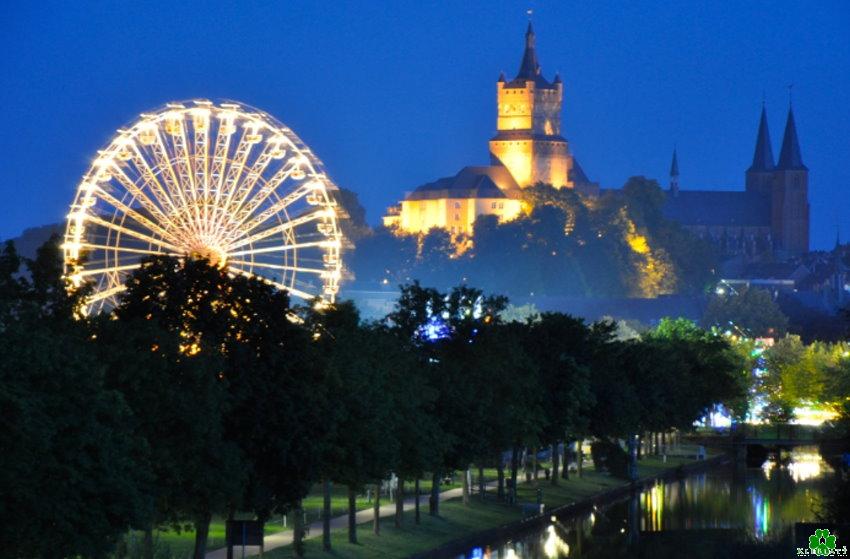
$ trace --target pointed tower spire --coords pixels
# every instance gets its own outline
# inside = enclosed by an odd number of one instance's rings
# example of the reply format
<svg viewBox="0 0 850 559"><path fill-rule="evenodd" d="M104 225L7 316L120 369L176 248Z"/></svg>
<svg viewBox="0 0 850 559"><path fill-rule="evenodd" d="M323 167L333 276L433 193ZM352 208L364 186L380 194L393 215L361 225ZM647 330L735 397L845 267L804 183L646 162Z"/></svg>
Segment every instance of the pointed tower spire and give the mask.
<svg viewBox="0 0 850 559"><path fill-rule="evenodd" d="M525 50L519 71L517 75L516 79L533 80L540 74L540 67L538 63L535 47L535 34L530 20L528 26L525 36Z"/></svg>
<svg viewBox="0 0 850 559"><path fill-rule="evenodd" d="M674 196L678 195L679 189L679 171L677 155L677 149L674 147L670 171L670 189Z"/></svg>
<svg viewBox="0 0 850 559"><path fill-rule="evenodd" d="M763 101L763 105L757 135L756 145L752 164L748 171L758 172L774 170L774 161L767 122L766 109Z"/></svg>
<svg viewBox="0 0 850 559"><path fill-rule="evenodd" d="M807 170L807 167L803 164L793 111L793 107L789 104L789 108L787 120L777 168L781 170Z"/></svg>

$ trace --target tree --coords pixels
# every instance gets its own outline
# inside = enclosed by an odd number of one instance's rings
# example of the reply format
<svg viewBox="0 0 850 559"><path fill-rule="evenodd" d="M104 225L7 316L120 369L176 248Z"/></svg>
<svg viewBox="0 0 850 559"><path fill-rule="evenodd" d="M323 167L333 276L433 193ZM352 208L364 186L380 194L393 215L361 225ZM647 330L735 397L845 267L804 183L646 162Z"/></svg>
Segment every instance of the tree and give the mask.
<svg viewBox="0 0 850 559"><path fill-rule="evenodd" d="M536 366L544 421L541 437L541 442L552 447L553 467L552 484L558 484L558 445L587 432L587 416L594 403L590 380L592 363L593 341L592 333L583 320L559 313L542 313L537 321L530 322L523 344L526 352Z"/></svg>
<svg viewBox="0 0 850 559"><path fill-rule="evenodd" d="M341 302L311 315L309 323L317 339L318 351L328 392L328 400L334 404L326 419L328 424L322 446L322 477L348 487L349 541L356 543L356 494L370 483L376 486L375 499L379 499L380 482L388 476L397 460L399 444L393 437L398 419L394 411L396 406L393 377L397 374L394 369L403 363L404 357L394 338L376 325L361 325L358 312L351 302Z"/></svg>
<svg viewBox="0 0 850 559"><path fill-rule="evenodd" d="M260 279L229 275L227 271L201 260L158 257L144 260L140 269L130 276L115 315L122 322L150 321L163 333L167 343L157 344L158 350L169 351L168 359L194 369L190 378L203 377L201 396L211 398L198 404L208 412L198 455L187 457L192 467L197 467L193 481L182 488L192 494L190 509L181 511L190 517L196 528L195 557L203 557L210 517L214 513L231 513L238 508L253 510L262 521L272 513L288 511L306 494L316 475L318 414L321 409L321 383L315 383L307 332L292 323L288 296ZM217 464L211 456L222 456Z"/></svg>
<svg viewBox="0 0 850 559"><path fill-rule="evenodd" d="M4 426L0 433L0 446L3 450L4 467L0 471L0 519L4 554L11 557L103 557L129 528L142 526L150 513L151 502L147 497L149 463L146 444L133 429L130 411L120 393L105 386L103 370L95 355L91 333L86 322L72 320L76 299L64 290L57 237L40 247L36 260L27 262L30 281L19 275L20 260L9 243L0 258L0 333L5 351L0 352L0 405Z"/></svg>
<svg viewBox="0 0 850 559"><path fill-rule="evenodd" d="M702 325L707 328L715 326L722 331L729 330L737 335L742 334L748 337L780 337L786 333L788 325L788 320L768 292L757 288L726 288L722 288L710 300L701 321Z"/></svg>

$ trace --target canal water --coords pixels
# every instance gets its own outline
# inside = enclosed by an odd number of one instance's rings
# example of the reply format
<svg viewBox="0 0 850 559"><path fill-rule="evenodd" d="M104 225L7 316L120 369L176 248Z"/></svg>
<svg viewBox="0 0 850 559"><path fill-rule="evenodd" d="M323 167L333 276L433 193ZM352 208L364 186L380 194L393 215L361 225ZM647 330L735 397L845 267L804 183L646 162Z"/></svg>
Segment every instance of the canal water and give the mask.
<svg viewBox="0 0 850 559"><path fill-rule="evenodd" d="M779 457L772 457L760 468L747 468L742 465L729 464L680 479L660 482L618 502L577 516L555 519L541 530L521 535L512 540L470 550L464 557L501 559L636 557L713 557L731 549L743 552L725 556L791 557L797 555L790 537L795 522L812 522L820 499L834 483L835 473L814 448L800 448Z"/></svg>

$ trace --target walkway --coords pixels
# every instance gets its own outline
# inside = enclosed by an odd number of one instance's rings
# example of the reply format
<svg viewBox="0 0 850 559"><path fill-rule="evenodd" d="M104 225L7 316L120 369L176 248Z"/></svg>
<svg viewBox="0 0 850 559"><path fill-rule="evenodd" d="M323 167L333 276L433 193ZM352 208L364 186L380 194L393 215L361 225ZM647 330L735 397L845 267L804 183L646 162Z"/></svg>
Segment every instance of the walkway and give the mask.
<svg viewBox="0 0 850 559"><path fill-rule="evenodd" d="M293 531L291 529L264 536L264 550L267 551L291 544L293 539ZM346 529L348 525L348 514L331 518L330 526L332 531ZM356 512L356 521L358 525L372 521L374 517L374 508L370 508ZM306 539L321 537L322 533L322 520L310 523ZM453 488L440 493L440 502L462 497L462 488ZM395 503L391 502L380 507L380 518L391 517L395 514ZM205 559L226 559L226 547L208 552ZM420 503L422 514L428 514L428 502L429 494L420 496ZM403 509L408 512L416 507L414 497L405 499ZM246 546L246 557L259 554L259 547L256 546ZM241 547L234 549L234 557L241 558ZM496 482L489 482L486 487L491 488L496 486ZM477 484L471 490L477 490Z"/></svg>

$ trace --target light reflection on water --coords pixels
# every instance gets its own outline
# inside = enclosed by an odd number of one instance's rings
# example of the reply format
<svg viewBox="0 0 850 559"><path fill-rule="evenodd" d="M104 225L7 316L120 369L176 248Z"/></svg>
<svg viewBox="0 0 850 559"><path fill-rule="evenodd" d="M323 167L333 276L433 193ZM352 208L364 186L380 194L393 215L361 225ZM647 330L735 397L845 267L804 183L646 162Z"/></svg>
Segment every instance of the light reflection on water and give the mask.
<svg viewBox="0 0 850 559"><path fill-rule="evenodd" d="M654 532L710 529L743 530L759 541L771 541L782 537L794 523L814 520L814 508L834 474L814 448L804 448L785 453L779 458L773 456L760 468L746 468L742 465L730 465L682 479L659 483L645 489L634 497L577 517L556 520L541 531L523 536L511 542L473 550L465 557L498 559L517 558L527 559L588 556L599 557L600 546L624 547L629 542L638 541L642 534Z"/></svg>

